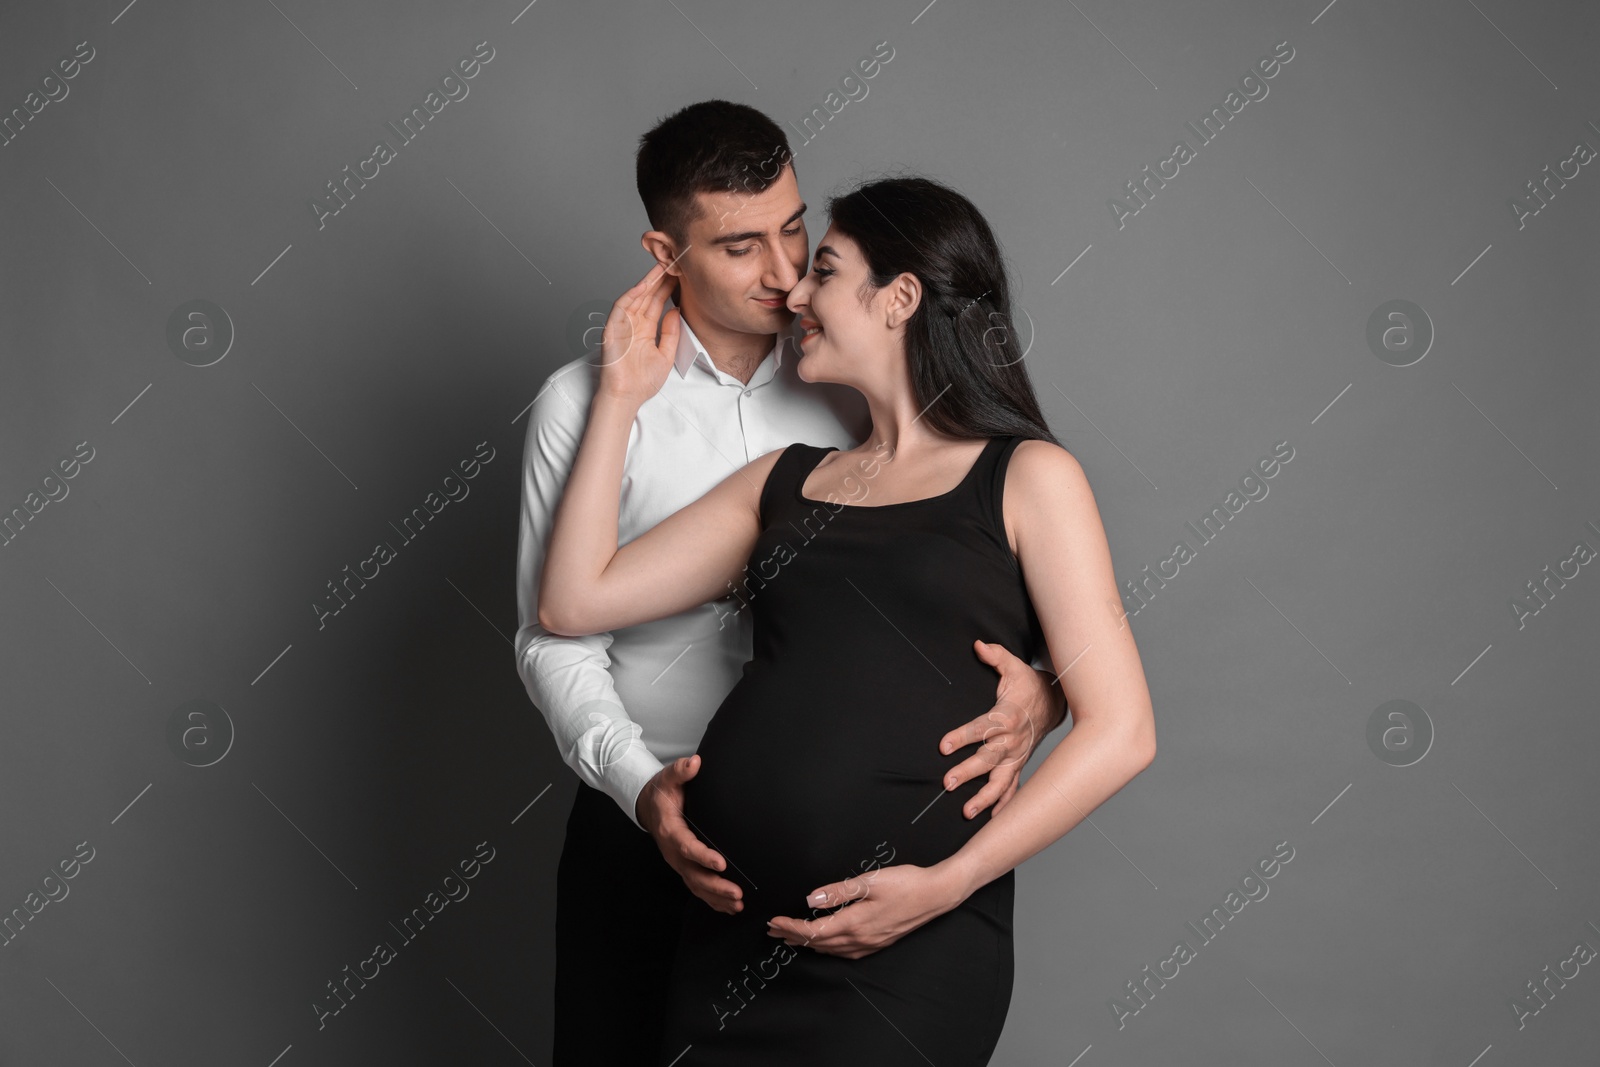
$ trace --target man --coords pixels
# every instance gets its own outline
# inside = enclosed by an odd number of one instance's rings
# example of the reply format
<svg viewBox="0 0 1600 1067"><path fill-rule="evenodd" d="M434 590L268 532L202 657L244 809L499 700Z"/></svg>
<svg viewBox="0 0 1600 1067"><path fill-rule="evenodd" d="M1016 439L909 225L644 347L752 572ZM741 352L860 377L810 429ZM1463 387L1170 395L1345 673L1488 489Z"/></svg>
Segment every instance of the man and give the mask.
<svg viewBox="0 0 1600 1067"><path fill-rule="evenodd" d="M586 424L599 364L585 356L551 374L532 405L526 438L517 581L519 674L552 731L563 759L581 779L557 873L555 1064L640 1066L653 1061L679 914L686 902L732 913L743 908L739 887L720 875L728 860L699 840L682 812L683 786L700 767L694 753L705 727L752 654L752 614L732 595L675 616L613 632L577 638L553 635L538 625L536 600L545 543ZM770 118L746 106L713 99L679 110L642 137L636 160L637 185L652 227L642 238L644 248L677 279L682 324L675 367L658 394L640 408L630 439L618 516L620 544L637 537L751 460L796 441L851 449L865 438L871 426L865 400L849 387L799 380L786 295L807 269L809 244L787 139ZM968 818L1014 794L1022 766L1044 734L1066 714L1046 653L1031 668L997 644L976 650L998 672L996 706L959 730L926 740L948 754L980 742L983 746L953 768L950 788L984 773L991 779L967 805Z"/></svg>

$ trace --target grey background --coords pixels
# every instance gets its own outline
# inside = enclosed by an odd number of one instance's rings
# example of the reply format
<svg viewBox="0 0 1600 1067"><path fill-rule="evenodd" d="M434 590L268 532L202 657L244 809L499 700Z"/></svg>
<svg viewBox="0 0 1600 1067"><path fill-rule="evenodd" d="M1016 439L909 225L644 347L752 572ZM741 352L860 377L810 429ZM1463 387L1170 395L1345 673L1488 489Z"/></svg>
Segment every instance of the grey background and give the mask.
<svg viewBox="0 0 1600 1067"><path fill-rule="evenodd" d="M823 233L825 195L893 165L954 183L984 209L1005 244L1035 337L1027 362L1051 423L1090 474L1121 580L1157 563L1280 440L1296 451L1269 487L1132 619L1160 724L1156 764L1019 874L1016 992L996 1063L1553 1064L1593 1062L1600 980L1588 966L1519 1030L1509 1001L1600 929L1593 773L1600 579L1589 565L1520 630L1510 602L1600 525L1595 414L1596 165L1590 164L1521 229L1507 202L1582 139L1600 147L1593 7L1486 0L1403 3L735 3L201 4L8 5L0 15L0 111L8 113L83 39L97 54L1 153L0 506L8 514L83 440L95 456L0 554L4 736L0 747L0 913L8 914L85 840L95 856L0 954L0 1063L548 1064L553 880L574 781L516 677L510 644L522 412L568 349L571 318L644 273L631 151L644 128L686 102L719 95L797 124L879 40L895 57L796 157L813 242ZM1296 57L1120 231L1107 203L1282 40ZM1270 887L1120 1031L1109 1005L1282 840L1295 850ZM496 57L322 230L307 205L482 40ZM320 1031L312 1004L484 840L496 851L469 887ZM322 630L311 605L483 441L496 458ZM1420 304L1438 332L1425 359L1395 368L1366 346L1367 317L1392 298ZM168 316L197 297L225 308L238 336L219 363L191 367L166 345ZM166 740L174 709L200 698L224 707L235 736L212 766L188 766ZM1421 761L1392 767L1365 740L1372 713L1391 699L1420 706L1435 733Z"/></svg>

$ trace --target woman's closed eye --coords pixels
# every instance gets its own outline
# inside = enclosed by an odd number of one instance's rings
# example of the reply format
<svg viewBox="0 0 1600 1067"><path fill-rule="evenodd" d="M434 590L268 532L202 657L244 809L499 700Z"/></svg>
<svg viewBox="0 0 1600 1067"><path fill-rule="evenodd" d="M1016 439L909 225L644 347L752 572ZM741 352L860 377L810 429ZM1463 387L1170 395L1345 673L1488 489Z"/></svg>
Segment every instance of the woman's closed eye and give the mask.
<svg viewBox="0 0 1600 1067"><path fill-rule="evenodd" d="M817 266L813 267L812 274L820 279L830 276L837 272L833 269Z"/></svg>

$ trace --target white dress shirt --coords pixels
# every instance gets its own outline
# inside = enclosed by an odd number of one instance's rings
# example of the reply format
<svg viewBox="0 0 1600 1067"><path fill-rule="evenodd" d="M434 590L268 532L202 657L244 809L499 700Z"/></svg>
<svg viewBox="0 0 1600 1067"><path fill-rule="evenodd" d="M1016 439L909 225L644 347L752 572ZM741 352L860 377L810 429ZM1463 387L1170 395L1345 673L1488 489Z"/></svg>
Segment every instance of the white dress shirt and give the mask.
<svg viewBox="0 0 1600 1067"><path fill-rule="evenodd" d="M584 783L608 793L637 825L636 797L666 762L695 753L706 726L753 654L752 614L713 600L682 613L611 632L575 637L551 634L537 623L538 584L555 512L581 442L601 369L593 353L562 366L547 379L529 413L523 465L517 582L519 625L515 646L519 671L529 696L549 725L563 760ZM871 430L870 412L862 395L849 386L800 380L794 367L799 357L793 333L783 333L746 384L716 367L686 321L682 323L675 364L659 392L641 405L630 430L619 499L618 544L623 546L701 496L750 460L795 442L849 449L861 443ZM1042 648L1033 666L1050 671L1048 655Z"/></svg>
<svg viewBox="0 0 1600 1067"><path fill-rule="evenodd" d="M538 584L555 511L579 448L601 368L592 354L563 365L547 379L529 414L523 464L517 583L519 627L515 643L518 668L529 696L549 724L564 762L588 785L608 793L636 824L636 796L665 763L694 752L708 722L752 656L752 613L719 610L716 600L670 617L590 636L570 637L551 634L537 623ZM870 432L870 414L864 398L851 387L799 380L793 334L784 332L746 384L716 367L687 322L683 322L673 371L657 394L642 404L629 433L618 511L618 545L626 544L710 490L732 472L768 452L796 442L850 449Z"/></svg>

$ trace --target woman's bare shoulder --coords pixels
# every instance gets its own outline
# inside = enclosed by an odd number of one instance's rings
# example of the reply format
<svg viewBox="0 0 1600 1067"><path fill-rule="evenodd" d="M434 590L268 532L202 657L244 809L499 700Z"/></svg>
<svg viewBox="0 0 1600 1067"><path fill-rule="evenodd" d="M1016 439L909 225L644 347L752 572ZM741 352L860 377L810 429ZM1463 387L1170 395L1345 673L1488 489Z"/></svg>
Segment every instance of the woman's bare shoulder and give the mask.
<svg viewBox="0 0 1600 1067"><path fill-rule="evenodd" d="M1085 472L1076 457L1061 445L1042 439L1029 439L1021 442L1014 449L1006 474L1003 510L1008 527L1012 528L1019 517L1029 525L1037 523L1042 527L1075 528L1081 524L1092 527L1098 523L1098 509Z"/></svg>
<svg viewBox="0 0 1600 1067"><path fill-rule="evenodd" d="M1096 546L1103 546L1105 535L1099 511L1083 468L1074 455L1060 445L1041 439L1028 439L1016 445L1007 471L1002 511L1004 522L1020 561L1050 545L1074 545L1079 558L1088 558Z"/></svg>
<svg viewBox="0 0 1600 1067"><path fill-rule="evenodd" d="M1041 439L1027 439L1018 443L1013 451L1007 472L1007 490L1015 486L1024 496L1059 493L1065 488L1088 489L1087 477L1074 455L1059 444Z"/></svg>

